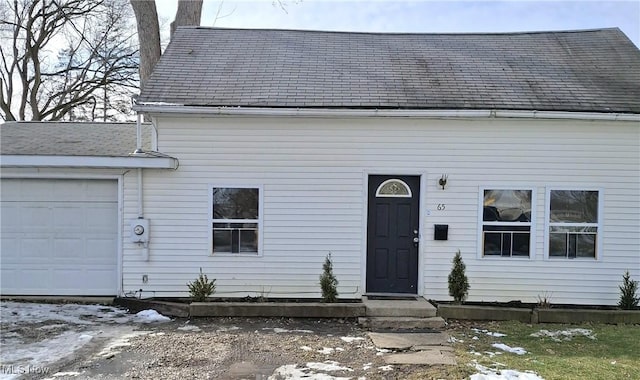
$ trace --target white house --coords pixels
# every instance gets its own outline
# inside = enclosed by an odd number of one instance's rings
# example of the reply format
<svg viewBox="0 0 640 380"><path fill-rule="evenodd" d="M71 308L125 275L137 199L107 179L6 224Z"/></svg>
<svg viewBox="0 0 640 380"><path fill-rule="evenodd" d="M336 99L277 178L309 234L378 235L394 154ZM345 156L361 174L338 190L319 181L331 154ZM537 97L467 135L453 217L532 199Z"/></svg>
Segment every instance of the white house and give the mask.
<svg viewBox="0 0 640 380"><path fill-rule="evenodd" d="M357 298L365 294L412 295L448 301L447 278L455 252L461 252L470 282L469 301L537 301L540 295L556 303L615 305L624 271L640 279L640 52L619 29L507 34L391 34L186 27L178 29L140 97L137 110L152 117L152 126L144 125L136 147L135 127L94 125L83 128L62 123L10 123L2 125L2 294L137 294L160 297L187 296L187 285L201 270L216 281L219 297L319 298L319 279L324 259L331 252L341 298ZM63 135L63 146L54 138Z"/></svg>

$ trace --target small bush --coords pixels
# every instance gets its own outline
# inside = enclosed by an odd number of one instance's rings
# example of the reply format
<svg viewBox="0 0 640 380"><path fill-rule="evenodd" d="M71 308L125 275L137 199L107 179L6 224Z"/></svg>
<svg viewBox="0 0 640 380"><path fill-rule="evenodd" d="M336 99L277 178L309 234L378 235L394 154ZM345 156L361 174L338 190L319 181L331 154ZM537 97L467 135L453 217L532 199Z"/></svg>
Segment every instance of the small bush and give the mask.
<svg viewBox="0 0 640 380"><path fill-rule="evenodd" d="M549 293L545 292L541 295L538 295L537 298L538 298L537 307L540 309L549 309L552 307L551 302L551 296Z"/></svg>
<svg viewBox="0 0 640 380"><path fill-rule="evenodd" d="M465 274L466 267L462 259L460 250L458 250L452 261L453 264L452 269L448 277L449 295L453 297L455 303L460 304L466 299L469 288L468 280Z"/></svg>
<svg viewBox="0 0 640 380"><path fill-rule="evenodd" d="M638 282L631 279L629 271L626 271L623 277L623 284L619 285L620 293L620 300L618 304L619 307L626 310L631 310L637 308L640 301L640 299L637 295L638 286Z"/></svg>
<svg viewBox="0 0 640 380"><path fill-rule="evenodd" d="M207 275L202 272L202 268L200 268L200 274L196 280L187 284L188 286L191 299L195 302L202 302L206 301L208 297L212 295L215 291L215 279L210 281L207 276Z"/></svg>
<svg viewBox="0 0 640 380"><path fill-rule="evenodd" d="M332 303L337 301L338 292L337 289L338 281L333 272L333 267L331 257L331 252L326 257L323 266L323 272L320 276L320 283L322 294L322 298L323 302Z"/></svg>

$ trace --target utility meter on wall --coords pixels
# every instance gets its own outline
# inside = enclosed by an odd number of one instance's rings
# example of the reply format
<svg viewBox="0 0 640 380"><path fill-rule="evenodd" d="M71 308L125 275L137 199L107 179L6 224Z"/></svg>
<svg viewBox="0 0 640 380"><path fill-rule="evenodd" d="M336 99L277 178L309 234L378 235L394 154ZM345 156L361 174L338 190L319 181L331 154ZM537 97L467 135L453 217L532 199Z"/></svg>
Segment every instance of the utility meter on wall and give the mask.
<svg viewBox="0 0 640 380"><path fill-rule="evenodd" d="M131 241L135 243L148 243L149 239L149 219L136 219L131 221Z"/></svg>

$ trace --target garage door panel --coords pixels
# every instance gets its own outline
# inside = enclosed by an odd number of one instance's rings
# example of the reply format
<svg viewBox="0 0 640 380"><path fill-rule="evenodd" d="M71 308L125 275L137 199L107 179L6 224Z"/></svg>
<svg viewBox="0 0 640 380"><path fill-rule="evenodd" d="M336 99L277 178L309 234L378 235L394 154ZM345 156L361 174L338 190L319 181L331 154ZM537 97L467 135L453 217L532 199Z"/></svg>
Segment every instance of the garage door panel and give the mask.
<svg viewBox="0 0 640 380"><path fill-rule="evenodd" d="M20 250L20 254L16 256L18 256L21 260L24 259L26 263L30 260L34 260L37 262L48 262L51 258L50 239L46 237L30 237L26 236L21 239Z"/></svg>
<svg viewBox="0 0 640 380"><path fill-rule="evenodd" d="M52 210L54 221L54 225L57 231L78 231L78 228L82 227L86 217L85 212L88 205L80 203L76 204L70 205L55 205Z"/></svg>
<svg viewBox="0 0 640 380"><path fill-rule="evenodd" d="M87 227L93 229L100 231L113 228L115 231L118 225L113 222L117 220L117 210L109 204L99 204L94 206L91 210L91 214L87 218L85 222Z"/></svg>
<svg viewBox="0 0 640 380"><path fill-rule="evenodd" d="M42 203L26 203L18 206L18 215L16 220L11 224L15 223L15 227L22 232L33 232L38 230L43 231L49 231L53 221L51 208Z"/></svg>
<svg viewBox="0 0 640 380"><path fill-rule="evenodd" d="M61 260L83 260L85 246L84 242L82 238L57 238L53 240L53 254L56 261Z"/></svg>
<svg viewBox="0 0 640 380"><path fill-rule="evenodd" d="M117 182L112 180L51 180L29 179L1 179L2 232L1 251L1 283L2 295L115 295L117 291L117 281L118 193Z"/></svg>

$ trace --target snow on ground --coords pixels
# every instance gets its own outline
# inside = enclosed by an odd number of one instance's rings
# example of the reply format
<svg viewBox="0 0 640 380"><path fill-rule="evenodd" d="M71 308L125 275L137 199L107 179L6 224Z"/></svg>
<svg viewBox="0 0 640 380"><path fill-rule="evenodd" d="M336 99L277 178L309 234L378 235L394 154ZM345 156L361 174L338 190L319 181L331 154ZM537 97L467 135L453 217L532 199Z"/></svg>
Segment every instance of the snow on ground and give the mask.
<svg viewBox="0 0 640 380"><path fill-rule="evenodd" d="M592 330L579 328L574 329L560 330L553 331L543 330L538 331L540 332L530 334L530 336L535 337L549 337L556 342L567 341L571 340L574 336L583 336L590 339L594 340L597 338L593 334Z"/></svg>
<svg viewBox="0 0 640 380"><path fill-rule="evenodd" d="M351 343L355 341L360 341L365 339L362 337L357 337L345 336L340 338L343 341L349 343Z"/></svg>
<svg viewBox="0 0 640 380"><path fill-rule="evenodd" d="M524 348L520 347L511 347L505 344L499 343L495 343L491 345L493 347L507 352L514 353L518 355L523 355L527 353L527 352Z"/></svg>
<svg viewBox="0 0 640 380"><path fill-rule="evenodd" d="M133 322L145 323L145 324L149 323L160 322L168 322L172 320L170 318L163 315L152 309L144 310L137 313L133 318Z"/></svg>
<svg viewBox="0 0 640 380"><path fill-rule="evenodd" d="M56 304L23 303L15 302L2 302L0 305L0 311L1 319L3 324L28 323L26 324L41 323L47 321L57 321L80 325L93 325L99 323L125 323L131 321L131 316L127 314L126 310L114 307L99 305Z"/></svg>
<svg viewBox="0 0 640 380"><path fill-rule="evenodd" d="M0 354L0 361L5 367L17 369L30 368L45 368L49 365L59 360L71 355L93 339L97 332L94 331L81 333L72 331L66 331L54 337L31 343L24 344L20 343L7 345L5 343ZM14 373L0 373L0 379L11 379L19 377L20 369Z"/></svg>
<svg viewBox="0 0 640 380"><path fill-rule="evenodd" d="M489 336L498 337L504 337L507 335L505 334L496 332L492 332L488 330L484 329L480 330L482 329L473 328L471 330L479 334L484 334Z"/></svg>
<svg viewBox="0 0 640 380"><path fill-rule="evenodd" d="M46 368L56 362L71 356L97 337L111 340L115 346L106 346L110 350L116 348L118 343L117 339L131 331L131 327L124 324L132 322L147 323L170 320L169 318L150 310L132 316L125 310L116 307L97 305L24 303L7 301L0 303L0 319L3 328L2 347L0 351L0 363L10 370L0 372L0 379L14 379L21 375L21 371L31 368L38 369ZM41 331L41 338L35 338L24 332ZM41 324L43 326L31 326Z"/></svg>
<svg viewBox="0 0 640 380"><path fill-rule="evenodd" d="M308 362L304 367L298 368L297 364L285 365L277 368L267 380L284 379L290 379L329 380L348 380L352 378L348 377L336 377L322 372L341 371L352 372L353 369L341 366L340 363L333 361L326 361L322 363L316 362ZM316 371L322 371L320 372L313 372Z"/></svg>
<svg viewBox="0 0 640 380"><path fill-rule="evenodd" d="M543 378L538 376L535 372L528 371L524 372L516 371L518 370L502 369L503 370L492 369L481 365L476 362L472 364L478 372L470 376L470 380L544 380Z"/></svg>
<svg viewBox="0 0 640 380"><path fill-rule="evenodd" d="M274 328L264 327L266 328L262 328L262 330L273 330L276 334L292 332L303 333L307 333L312 334L315 332L311 330L298 329L292 330L290 330L282 328L277 328L279 327Z"/></svg>
<svg viewBox="0 0 640 380"><path fill-rule="evenodd" d="M177 328L177 330L184 331L189 331L198 332L202 330L197 326L193 325L184 325L186 326L181 326Z"/></svg>

